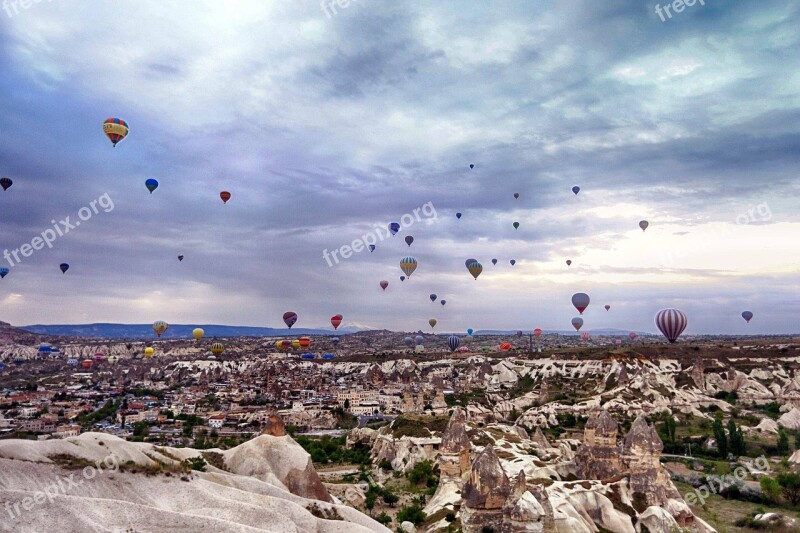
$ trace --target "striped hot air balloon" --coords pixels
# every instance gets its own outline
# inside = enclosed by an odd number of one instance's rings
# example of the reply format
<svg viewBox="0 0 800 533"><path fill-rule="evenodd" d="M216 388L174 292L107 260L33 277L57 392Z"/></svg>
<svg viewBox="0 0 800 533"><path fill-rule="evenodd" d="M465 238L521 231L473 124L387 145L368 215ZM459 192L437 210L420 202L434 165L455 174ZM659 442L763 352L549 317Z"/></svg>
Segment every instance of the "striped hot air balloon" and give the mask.
<svg viewBox="0 0 800 533"><path fill-rule="evenodd" d="M291 329L291 328L296 322L298 318L298 315L294 312L290 312L290 311L283 314L283 320L287 327Z"/></svg>
<svg viewBox="0 0 800 533"><path fill-rule="evenodd" d="M682 311L672 308L660 310L656 315L655 322L660 331L670 343L674 343L684 330L688 323L687 317Z"/></svg>
<svg viewBox="0 0 800 533"><path fill-rule="evenodd" d="M211 350L212 354L217 355L218 355L224 352L224 347L222 343L213 343L211 346Z"/></svg>
<svg viewBox="0 0 800 533"><path fill-rule="evenodd" d="M571 299L573 306L578 310L581 315L586 308L587 308L590 302L590 297L585 293L574 293Z"/></svg>
<svg viewBox="0 0 800 533"><path fill-rule="evenodd" d="M331 317L331 323L335 330L338 328L341 323L343 319L343 317L340 313Z"/></svg>
<svg viewBox="0 0 800 533"><path fill-rule="evenodd" d="M476 261L471 263L467 266L468 270L475 280L476 280L481 273L483 269L482 265Z"/></svg>
<svg viewBox="0 0 800 533"><path fill-rule="evenodd" d="M411 274L417 269L418 263L416 259L409 256L402 259L400 263L400 267L406 276L410 278Z"/></svg>
<svg viewBox="0 0 800 533"><path fill-rule="evenodd" d="M115 147L117 143L124 139L127 135L129 131L127 123L123 120L119 118L113 118L113 117L106 120L103 125L103 131Z"/></svg>
<svg viewBox="0 0 800 533"><path fill-rule="evenodd" d="M453 335L448 338L448 348L449 346L451 352L455 352L455 350L459 347L460 343L460 339L457 335Z"/></svg>
<svg viewBox="0 0 800 533"><path fill-rule="evenodd" d="M153 325L153 329L156 333L159 338L168 328L169 327L167 323L163 321L156 321Z"/></svg>

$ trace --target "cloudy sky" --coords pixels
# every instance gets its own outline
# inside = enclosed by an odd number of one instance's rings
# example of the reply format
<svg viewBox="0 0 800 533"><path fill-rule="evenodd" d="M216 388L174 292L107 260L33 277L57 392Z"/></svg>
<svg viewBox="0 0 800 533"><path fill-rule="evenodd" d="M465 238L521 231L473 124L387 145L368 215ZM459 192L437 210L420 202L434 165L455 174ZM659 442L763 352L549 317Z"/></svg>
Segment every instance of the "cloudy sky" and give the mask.
<svg viewBox="0 0 800 533"><path fill-rule="evenodd" d="M0 319L14 324L112 322L212 323L279 327L284 310L297 311L301 327L326 326L331 315L342 312L345 324L401 330L428 329L428 318L438 318L437 330L570 328L572 292L587 292L592 298L584 327L655 331L653 316L662 307L678 307L689 315L688 333L798 333L800 297L800 2L709 0L660 17L652 0L521 1L496 3L354 0L340 3L312 0L187 3L163 0L124 2L54 0L3 4L0 21L0 173L15 181L0 197L0 250L14 251L64 219L107 194L113 204L12 266L0 285ZM102 121L111 116L127 120L131 134L114 149L102 132ZM322 256L371 234L377 249L328 260ZM410 254L420 263L412 278L401 283L399 261ZM375 231L392 221L411 221L394 238ZM474 281L463 264L470 256L483 263L483 274ZM150 177L161 185L151 196L143 184ZM747 308L756 314L749 326L739 316ZM428 299L431 292L448 301L444 307ZM223 189L233 194L226 206L218 197Z"/></svg>

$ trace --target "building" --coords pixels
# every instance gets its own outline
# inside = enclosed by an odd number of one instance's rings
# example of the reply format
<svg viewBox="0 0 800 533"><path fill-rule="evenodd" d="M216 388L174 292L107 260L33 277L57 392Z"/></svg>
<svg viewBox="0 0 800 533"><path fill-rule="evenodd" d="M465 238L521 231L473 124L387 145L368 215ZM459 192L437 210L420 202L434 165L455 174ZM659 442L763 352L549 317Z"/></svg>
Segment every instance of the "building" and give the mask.
<svg viewBox="0 0 800 533"><path fill-rule="evenodd" d="M81 431L81 426L77 425L58 425L53 435L54 438L62 438L75 437L79 435Z"/></svg>
<svg viewBox="0 0 800 533"><path fill-rule="evenodd" d="M209 417L208 422L208 426L213 429L220 429L223 427L225 420L225 415L216 415Z"/></svg>
<svg viewBox="0 0 800 533"><path fill-rule="evenodd" d="M369 403L369 407L374 407L376 405L380 408L378 392L373 390L358 390L339 391L337 394L337 405L356 415L354 408L359 408L365 403Z"/></svg>

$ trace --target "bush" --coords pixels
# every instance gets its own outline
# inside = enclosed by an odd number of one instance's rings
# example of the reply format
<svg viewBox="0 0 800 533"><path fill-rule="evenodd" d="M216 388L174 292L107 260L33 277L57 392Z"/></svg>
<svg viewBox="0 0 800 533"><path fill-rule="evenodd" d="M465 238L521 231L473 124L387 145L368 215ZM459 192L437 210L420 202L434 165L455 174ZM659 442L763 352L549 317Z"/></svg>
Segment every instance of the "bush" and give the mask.
<svg viewBox="0 0 800 533"><path fill-rule="evenodd" d="M207 464L205 460L201 457L194 457L186 459L181 464L192 470L196 470L198 471L205 472Z"/></svg>
<svg viewBox="0 0 800 533"><path fill-rule="evenodd" d="M392 519L386 512L382 512L380 515L375 518L378 522L385 526L391 523Z"/></svg>
<svg viewBox="0 0 800 533"><path fill-rule="evenodd" d="M414 504L410 506L404 507L397 513L397 521L400 523L407 521L412 523L415 525L420 525L427 519L426 515L418 504Z"/></svg>

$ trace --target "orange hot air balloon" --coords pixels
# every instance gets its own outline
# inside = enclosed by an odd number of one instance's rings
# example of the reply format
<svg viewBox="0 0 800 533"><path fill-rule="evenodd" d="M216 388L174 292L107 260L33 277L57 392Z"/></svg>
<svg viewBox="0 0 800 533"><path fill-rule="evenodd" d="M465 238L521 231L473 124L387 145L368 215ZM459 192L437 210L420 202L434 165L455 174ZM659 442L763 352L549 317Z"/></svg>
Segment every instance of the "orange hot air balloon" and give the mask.
<svg viewBox="0 0 800 533"><path fill-rule="evenodd" d="M231 193L227 191L223 191L221 192L220 193L220 198L222 199L223 203L227 203L228 199L229 201L231 197Z"/></svg>
<svg viewBox="0 0 800 533"><path fill-rule="evenodd" d="M338 314L331 317L331 323L335 330L338 329L338 328L341 323L344 317L340 314Z"/></svg>
<svg viewBox="0 0 800 533"><path fill-rule="evenodd" d="M499 347L501 351L507 351L511 349L511 344L507 342L502 342Z"/></svg>
<svg viewBox="0 0 800 533"><path fill-rule="evenodd" d="M311 343L311 339L307 337L301 337L299 340L300 347L305 348L309 347Z"/></svg>

